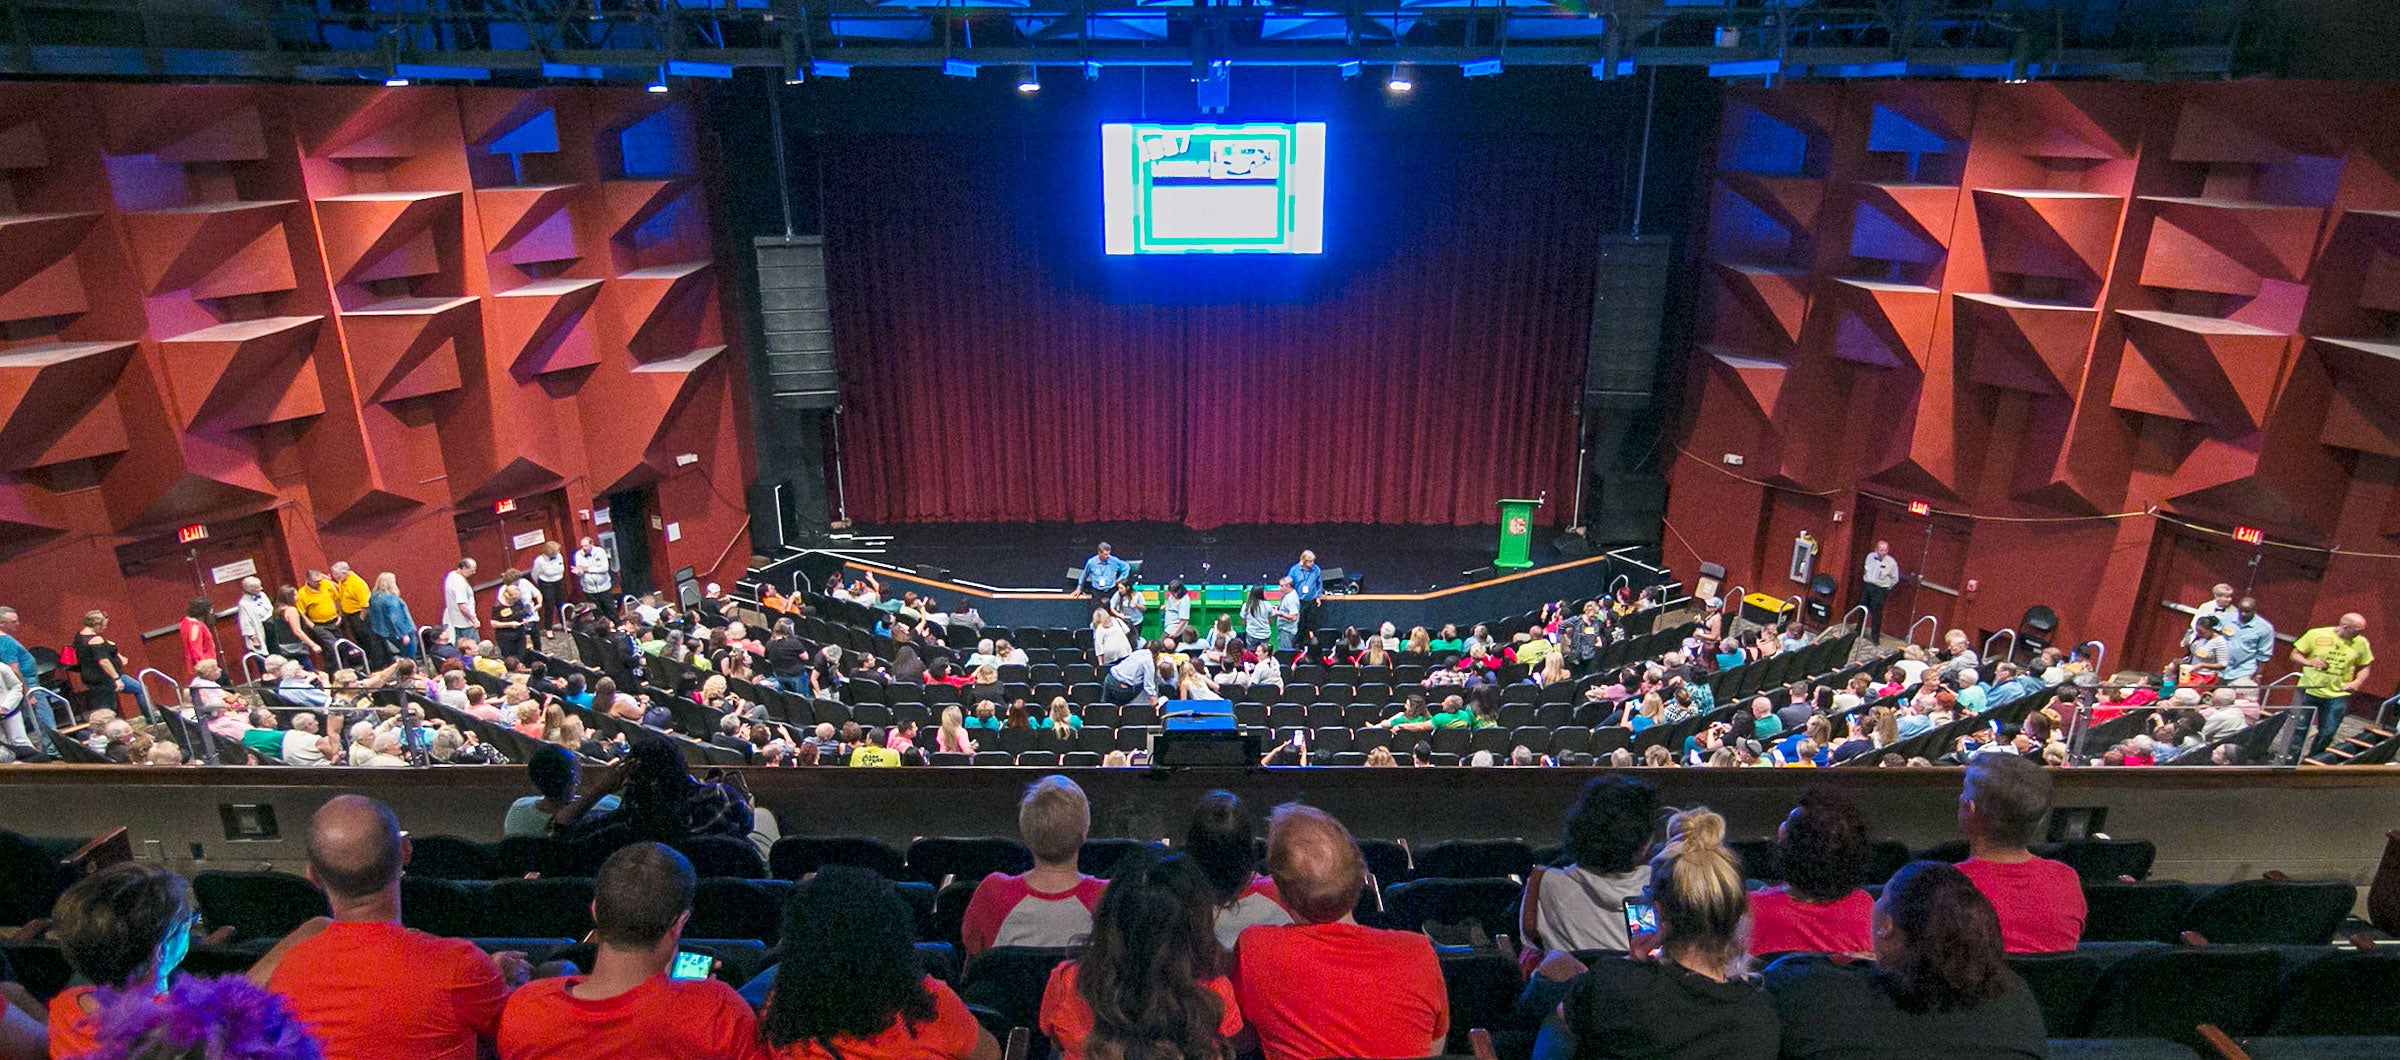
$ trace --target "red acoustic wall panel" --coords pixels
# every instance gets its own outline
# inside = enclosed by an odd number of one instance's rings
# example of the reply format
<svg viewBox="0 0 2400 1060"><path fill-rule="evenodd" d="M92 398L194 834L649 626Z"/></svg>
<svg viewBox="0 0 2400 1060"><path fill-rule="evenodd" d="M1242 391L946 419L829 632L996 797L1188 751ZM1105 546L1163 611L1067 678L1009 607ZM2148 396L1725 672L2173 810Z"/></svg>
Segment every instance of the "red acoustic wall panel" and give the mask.
<svg viewBox="0 0 2400 1060"><path fill-rule="evenodd" d="M0 602L24 613L29 641L59 643L92 607L112 613L112 634L137 660L182 675L170 627L194 594L230 607L245 562L271 585L342 559L369 576L389 570L427 621L443 574L460 554L521 564L538 541L609 531L647 535L658 578L684 565L728 577L747 560L740 499L750 463L712 244L685 106L638 90L10 84L0 87ZM588 513L633 490L657 521L595 526ZM175 532L194 523L210 528L208 541L185 547Z"/></svg>
<svg viewBox="0 0 2400 1060"><path fill-rule="evenodd" d="M1792 539L1804 528L1824 542L1819 568L1841 578L1841 605L1855 601L1858 563L1879 537L1928 582L1895 594L1889 633L1921 614L1974 632L2014 626L2034 603L2056 608L2067 636L2105 639L2119 660L2155 668L2172 652L2184 618L2163 605L2198 602L2216 580L2257 592L2286 633L2359 609L2379 631L2400 620L2400 491L2400 139L2381 117L2400 102L2395 86L2279 82L2177 85L1905 82L1752 89L1729 97L1702 245L1712 279L1671 481L1669 563L1687 576L1704 560L1725 564L1733 583L1789 595ZM2234 525L2263 528L2267 547L2237 546L2222 534Z"/></svg>

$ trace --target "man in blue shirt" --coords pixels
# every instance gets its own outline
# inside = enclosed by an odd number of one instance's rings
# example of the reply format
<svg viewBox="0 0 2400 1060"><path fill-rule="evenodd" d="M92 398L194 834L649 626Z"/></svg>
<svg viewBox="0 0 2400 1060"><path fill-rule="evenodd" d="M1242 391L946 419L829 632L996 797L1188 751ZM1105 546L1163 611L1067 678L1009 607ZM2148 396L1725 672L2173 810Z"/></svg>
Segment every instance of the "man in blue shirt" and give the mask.
<svg viewBox="0 0 2400 1060"><path fill-rule="evenodd" d="M1984 710L1993 710L2040 691L2045 687L2038 675L2027 673L2020 673L2012 662L2004 661L1996 664L1994 684L1985 695Z"/></svg>
<svg viewBox="0 0 2400 1060"><path fill-rule="evenodd" d="M1287 576L1301 603L1297 631L1303 635L1314 631L1318 601L1323 591L1323 576L1313 551L1304 550L1297 561L1287 571Z"/></svg>
<svg viewBox="0 0 2400 1060"><path fill-rule="evenodd" d="M1104 674L1103 693L1109 701L1121 706L1134 702L1137 696L1145 703L1154 704L1160 701L1158 663L1150 645L1144 644L1109 668Z"/></svg>
<svg viewBox="0 0 2400 1060"><path fill-rule="evenodd" d="M2229 642L2229 661L2220 674L2221 682L2228 683L2257 676L2259 668L2274 650L2276 639L2274 626L2258 613L2255 598L2243 596L2230 614L2222 615L2220 621Z"/></svg>
<svg viewBox="0 0 2400 1060"><path fill-rule="evenodd" d="M47 695L35 695L33 690L39 687L36 660L14 635L22 620L16 609L0 606L0 665L8 665L16 670L26 691L23 709L35 712L42 724L30 727L35 741L46 754L57 755L51 734L56 728L55 705Z"/></svg>
<svg viewBox="0 0 2400 1060"><path fill-rule="evenodd" d="M1131 568L1127 562L1114 556L1112 546L1103 540L1097 547L1097 552L1086 560L1078 587L1078 595L1105 594L1113 590L1119 582L1130 574Z"/></svg>

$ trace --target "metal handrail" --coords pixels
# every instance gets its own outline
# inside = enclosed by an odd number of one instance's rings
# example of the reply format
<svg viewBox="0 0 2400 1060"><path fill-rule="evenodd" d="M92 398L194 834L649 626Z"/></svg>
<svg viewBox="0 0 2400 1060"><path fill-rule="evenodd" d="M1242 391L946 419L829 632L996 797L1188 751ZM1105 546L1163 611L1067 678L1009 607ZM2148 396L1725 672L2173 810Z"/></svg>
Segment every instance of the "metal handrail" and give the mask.
<svg viewBox="0 0 2400 1060"><path fill-rule="evenodd" d="M242 656L240 662L246 684L256 684L261 678L264 669L263 665L268 657L264 652L249 652ZM256 666L252 663L256 659Z"/></svg>
<svg viewBox="0 0 2400 1060"><path fill-rule="evenodd" d="M1869 609L1862 604L1854 607L1844 613L1841 625L1851 625L1852 616L1857 616L1863 621L1870 613ZM1879 640L1879 632L1867 631L1862 625L1852 627L1863 633L1868 633L1874 636Z"/></svg>
<svg viewBox="0 0 2400 1060"><path fill-rule="evenodd" d="M1912 622L1904 639L1904 644L1914 644L1914 632L1917 627L1931 624L1934 636L1929 639L1926 646L1929 649L1937 648L1939 641L1939 631L1940 624L1938 616L1927 614Z"/></svg>
<svg viewBox="0 0 2400 1060"><path fill-rule="evenodd" d="M145 704L146 710L145 716L154 721L158 720L157 700L149 695L148 676L154 674L164 681L174 694L169 697L181 703L180 685L173 677L155 668L144 668L134 674L142 693L138 698Z"/></svg>
<svg viewBox="0 0 2400 1060"><path fill-rule="evenodd" d="M1795 620L1802 617L1805 601L1804 597L1797 594L1785 598L1781 601L1792 605L1791 615Z"/></svg>
<svg viewBox="0 0 2400 1060"><path fill-rule="evenodd" d="M373 671L371 660L362 646L345 638L337 637L328 637L328 650L336 670L340 669L342 660L341 649L346 645L356 653L361 671Z"/></svg>
<svg viewBox="0 0 2400 1060"><path fill-rule="evenodd" d="M439 631L441 627L430 625L419 625L416 630L417 648L417 657L420 662L430 665L431 659L431 646L434 641L434 637L430 635Z"/></svg>
<svg viewBox="0 0 2400 1060"><path fill-rule="evenodd" d="M2077 647L2089 647L2095 649L2091 671L2096 680L2105 680L2106 670L2104 664L2107 649L2105 644L2095 639L2080 643Z"/></svg>
<svg viewBox="0 0 2400 1060"><path fill-rule="evenodd" d="M71 699L58 691L41 685L36 684L28 686L27 695L28 699L34 696L47 696L65 708L70 724L80 723L74 712L74 705ZM49 730L55 735L58 731L56 726L52 725Z"/></svg>
<svg viewBox="0 0 2400 1060"><path fill-rule="evenodd" d="M1619 574L1607 584L1608 594L1613 597L1618 591L1620 582L1625 588L1630 589L1632 585L1630 576L1625 574Z"/></svg>
<svg viewBox="0 0 2400 1060"><path fill-rule="evenodd" d="M1992 646L2003 636L2008 636L2012 651L2005 658L2012 661L2020 644L2017 631L2011 627L1996 632L1984 642L1979 658L1989 664L1995 657L1992 652Z"/></svg>

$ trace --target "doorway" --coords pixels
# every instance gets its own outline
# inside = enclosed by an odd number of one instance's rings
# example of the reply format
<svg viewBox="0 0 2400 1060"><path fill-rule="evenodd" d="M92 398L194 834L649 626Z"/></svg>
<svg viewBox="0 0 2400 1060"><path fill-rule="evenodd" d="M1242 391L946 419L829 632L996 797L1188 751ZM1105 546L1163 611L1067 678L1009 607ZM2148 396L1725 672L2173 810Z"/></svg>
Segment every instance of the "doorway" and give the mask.
<svg viewBox="0 0 2400 1060"><path fill-rule="evenodd" d="M2250 595L2259 601L2260 614L2276 627L2279 637L2294 636L2306 629L2325 570L2320 554L2240 544L2227 536L2195 531L2164 520L2158 522L2125 667L2155 667L2183 654L2182 638L2192 622L2190 614L2169 605L2196 606L2209 600L2214 584L2231 584L2237 598ZM2281 647L2271 651L2258 676L2262 684L2291 670Z"/></svg>
<svg viewBox="0 0 2400 1060"><path fill-rule="evenodd" d="M209 599L221 666L239 679L243 642L234 610L245 577L258 576L269 593L295 580L275 513L269 512L204 525L208 536L192 543L180 542L174 534L120 545L114 550L126 588L122 599L126 614L112 615L112 639L140 664L183 677L182 652L177 634L186 604L197 596Z"/></svg>
<svg viewBox="0 0 2400 1060"><path fill-rule="evenodd" d="M456 530L462 555L474 559L478 566L478 591L497 586L504 572L511 569L524 570L544 541L572 542L564 536L566 523L566 499L563 491L557 490L513 499L512 511L502 512L497 509L507 502L456 515Z"/></svg>
<svg viewBox="0 0 2400 1060"><path fill-rule="evenodd" d="M1957 620L1972 526L1968 519L1940 514L1920 516L1909 513L1903 503L1862 495L1859 501L1849 563L1851 587L1845 606L1856 606L1860 601L1856 575L1877 540L1887 540L1901 570L1901 581L1890 593L1885 606L1885 633L1905 637L1924 616L1934 616L1938 630L1949 630Z"/></svg>
<svg viewBox="0 0 2400 1060"><path fill-rule="evenodd" d="M620 574L620 592L639 596L654 591L661 582L653 568L653 535L658 533L650 525L658 510L655 488L646 487L606 495L609 522L600 534L602 547L609 550Z"/></svg>

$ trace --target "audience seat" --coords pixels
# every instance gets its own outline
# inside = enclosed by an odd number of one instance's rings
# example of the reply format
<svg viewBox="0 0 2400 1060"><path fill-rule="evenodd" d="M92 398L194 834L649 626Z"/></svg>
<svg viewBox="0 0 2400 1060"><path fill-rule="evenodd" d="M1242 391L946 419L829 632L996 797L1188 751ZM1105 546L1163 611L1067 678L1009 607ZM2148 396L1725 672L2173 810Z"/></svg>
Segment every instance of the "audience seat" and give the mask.
<svg viewBox="0 0 2400 1060"><path fill-rule="evenodd" d="M1127 838L1086 839L1079 853L1078 869L1085 874L1105 879L1113 877L1118 862L1127 855L1154 844Z"/></svg>
<svg viewBox="0 0 2400 1060"><path fill-rule="evenodd" d="M493 885L491 881L457 880L415 875L412 870L401 878L402 920L404 926L441 936L470 937L486 934L488 895Z"/></svg>
<svg viewBox="0 0 2400 1060"><path fill-rule="evenodd" d="M767 878L769 874L766 862L759 856L756 846L746 840L723 836L694 838L675 844L675 849L690 861L695 875L703 877L725 877L747 879Z"/></svg>
<svg viewBox="0 0 2400 1060"><path fill-rule="evenodd" d="M73 881L59 854L39 841L13 832L0 831L0 924L21 925L49 916L56 899ZM57 742L63 747L74 742L63 738Z"/></svg>
<svg viewBox="0 0 2400 1060"><path fill-rule="evenodd" d="M933 932L924 941L941 942L954 947L963 946L963 920L965 911L973 896L977 881L963 880L939 887L932 908Z"/></svg>
<svg viewBox="0 0 2400 1060"><path fill-rule="evenodd" d="M1414 875L1409 850L1398 840L1361 838L1356 840L1370 873L1380 881L1390 883L1408 880Z"/></svg>
<svg viewBox="0 0 2400 1060"><path fill-rule="evenodd" d="M2178 881L2088 882L2082 886L2087 905L2087 919L2082 938L2088 942L2168 942L2176 940L2193 902L2193 889L2187 884Z"/></svg>
<svg viewBox="0 0 2400 1060"><path fill-rule="evenodd" d="M2033 849L2036 854L2058 860L2076 868L2081 879L2088 882L2114 882L2126 877L2139 881L2148 877L2156 856L2156 845L2148 840L2081 839L2040 845Z"/></svg>
<svg viewBox="0 0 2400 1060"><path fill-rule="evenodd" d="M2065 952L2042 954L2011 954L2006 962L2025 982L2043 1012L2046 1035L2052 1039L2077 1037L2082 1030L2085 1015L2103 970L2103 961L2088 953Z"/></svg>
<svg viewBox="0 0 2400 1060"><path fill-rule="evenodd" d="M910 844L905 857L908 873L916 879L939 886L951 878L971 884L994 872L1017 874L1033 868L1033 857L1022 843L1013 838L988 837L919 837Z"/></svg>
<svg viewBox="0 0 2400 1060"><path fill-rule="evenodd" d="M2237 882L2208 890L2194 899L2183 926L2218 944L2265 944L2316 945L2331 942L2356 901L2356 888L2346 881L2262 879Z"/></svg>
<svg viewBox="0 0 2400 1060"><path fill-rule="evenodd" d="M785 880L703 877L697 881L691 916L683 934L694 938L755 940L771 947L780 939L782 911L795 884Z"/></svg>
<svg viewBox="0 0 2400 1060"><path fill-rule="evenodd" d="M1077 750L1060 755L1060 766L1070 768L1095 768L1104 765L1105 756L1103 752L1088 750Z"/></svg>
<svg viewBox="0 0 2400 1060"><path fill-rule="evenodd" d="M2256 1033L2264 1027L2281 967L2281 957L2271 950L2249 947L2208 946L2167 948L2133 954L2109 966L2100 977L2085 1032L2094 1037L2156 1037L2197 1045L2197 1026L2208 1023L2238 1038Z"/></svg>
<svg viewBox="0 0 2400 1060"><path fill-rule="evenodd" d="M846 865L869 869L893 881L904 877L905 855L879 839L861 836L788 836L775 841L769 852L770 870L775 878L795 881L825 865Z"/></svg>
<svg viewBox="0 0 2400 1060"><path fill-rule="evenodd" d="M1415 851L1412 859L1415 877L1461 879L1485 877L1515 877L1521 879L1529 873L1534 863L1533 850L1525 841L1513 839L1489 839L1485 840L1450 840L1433 843Z"/></svg>
<svg viewBox="0 0 2400 1060"><path fill-rule="evenodd" d="M2390 935L2400 935L2400 829L2387 832L2385 847L2367 898L2368 918L2376 929Z"/></svg>
<svg viewBox="0 0 2400 1060"><path fill-rule="evenodd" d="M454 880L491 880L498 877L492 851L484 844L450 835L411 836L407 874L412 877Z"/></svg>
<svg viewBox="0 0 2400 1060"><path fill-rule="evenodd" d="M1426 923L1457 925L1473 922L1480 923L1487 934L1513 933L1516 924L1515 909L1522 896L1522 884L1505 878L1454 879L1450 878L1424 878L1385 886L1383 891L1384 919L1387 925L1404 930L1421 930Z"/></svg>
<svg viewBox="0 0 2400 1060"><path fill-rule="evenodd" d="M968 957L961 975L960 997L968 1003L992 1009L1002 1016L1008 1027L1037 1027L1042 995L1052 969L1071 956L1066 948L996 947Z"/></svg>
<svg viewBox="0 0 2400 1060"><path fill-rule="evenodd" d="M1016 754L1014 764L1019 766L1042 767L1049 768L1059 766L1059 755L1057 751L1043 750L1031 750Z"/></svg>
<svg viewBox="0 0 2400 1060"><path fill-rule="evenodd" d="M1439 958L1451 1015L1446 1050L1450 1054L1472 1054L1468 1036L1474 1030L1503 1026L1510 1022L1517 997L1523 987L1523 975L1513 959L1497 952L1445 953Z"/></svg>
<svg viewBox="0 0 2400 1060"><path fill-rule="evenodd" d="M278 938L313 917L331 915L325 895L303 877L277 872L230 872L211 870L198 873L192 878L192 892L208 930L230 926L236 929L231 941Z"/></svg>
<svg viewBox="0 0 2400 1060"><path fill-rule="evenodd" d="M564 876L533 879L507 879L494 882L486 901L486 924L507 927L514 933L534 936L584 938L593 928L590 906L594 895L594 880L586 876Z"/></svg>
<svg viewBox="0 0 2400 1060"><path fill-rule="evenodd" d="M2287 972L2280 983L2276 1011L2264 1033L2276 1036L2400 1036L2400 951L2382 949L2371 951L2336 952L2317 957ZM2400 1050L2383 1055L2400 1057Z"/></svg>

